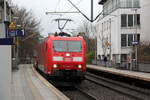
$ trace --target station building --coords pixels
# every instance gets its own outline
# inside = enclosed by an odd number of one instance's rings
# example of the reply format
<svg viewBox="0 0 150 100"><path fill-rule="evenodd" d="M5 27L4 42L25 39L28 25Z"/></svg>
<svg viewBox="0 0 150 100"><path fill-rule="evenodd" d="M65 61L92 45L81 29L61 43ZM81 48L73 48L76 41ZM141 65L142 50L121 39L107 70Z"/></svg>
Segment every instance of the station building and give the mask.
<svg viewBox="0 0 150 100"><path fill-rule="evenodd" d="M11 20L11 14L13 13L11 8L8 2L6 0L4 3L4 0L0 0L0 38L6 38L7 37L7 33L6 35L9 23Z"/></svg>
<svg viewBox="0 0 150 100"><path fill-rule="evenodd" d="M97 37L97 55L99 59L103 59L104 56L106 56L114 63L120 63L124 62L128 60L128 58L132 58L132 60L134 55L135 58L133 47L133 45L146 40L148 41L150 38L150 27L149 29L150 24L148 21L150 17L150 13L148 11L150 7L149 8L150 1L148 0L99 0L98 4L103 5L103 13L99 18L97 25L97 32L98 30ZM149 5L148 3L149 1Z"/></svg>

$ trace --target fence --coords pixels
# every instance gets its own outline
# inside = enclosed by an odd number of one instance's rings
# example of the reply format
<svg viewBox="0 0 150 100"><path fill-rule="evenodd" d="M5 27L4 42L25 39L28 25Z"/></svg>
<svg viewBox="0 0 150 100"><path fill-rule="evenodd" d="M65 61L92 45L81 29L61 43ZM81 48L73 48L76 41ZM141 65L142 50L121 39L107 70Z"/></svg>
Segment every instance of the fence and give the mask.
<svg viewBox="0 0 150 100"><path fill-rule="evenodd" d="M145 63L141 62L138 62L137 66L135 61L133 61L133 62L129 64L129 63L125 61L120 63L115 64L115 63L108 61L105 63L105 62L101 60L96 60L98 61L93 60L92 63L92 64L106 67L111 67L120 69L131 70L139 71L146 72L150 72L150 62Z"/></svg>

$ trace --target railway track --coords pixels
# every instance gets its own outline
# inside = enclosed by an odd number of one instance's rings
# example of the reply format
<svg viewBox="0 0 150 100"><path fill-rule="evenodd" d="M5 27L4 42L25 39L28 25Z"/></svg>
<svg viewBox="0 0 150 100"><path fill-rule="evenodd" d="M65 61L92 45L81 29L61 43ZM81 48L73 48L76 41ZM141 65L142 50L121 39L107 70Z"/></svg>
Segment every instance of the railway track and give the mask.
<svg viewBox="0 0 150 100"><path fill-rule="evenodd" d="M76 89L82 93L82 94L86 96L90 99L91 97L91 100L100 100L98 98L88 92L84 90L79 88L80 87L76 87Z"/></svg>
<svg viewBox="0 0 150 100"><path fill-rule="evenodd" d="M109 89L113 91L118 92L118 93L126 96L132 98L130 99L139 100L149 100L150 96L150 91L145 89L143 89L136 87L128 85L124 83L122 83L112 80L98 76L87 72L86 75L86 80L90 81L96 84L100 85Z"/></svg>
<svg viewBox="0 0 150 100"><path fill-rule="evenodd" d="M139 88L128 84L115 81L107 78L101 77L97 75L92 74L88 72L87 71L85 78L86 76L86 80L90 82L106 88L115 92L121 95L123 95L132 99L133 100L149 100L150 96L150 91L145 89ZM72 100L100 100L99 97L97 97L91 93L87 91L85 90L87 89L82 89L82 86L80 89L80 85L78 88L78 85L74 87L76 89L61 90L62 92ZM93 92L96 90L92 90Z"/></svg>
<svg viewBox="0 0 150 100"><path fill-rule="evenodd" d="M70 90L72 89L66 90L67 89L61 90L67 97L68 97L72 100L98 100L96 97L83 90L78 87L74 87L74 89Z"/></svg>

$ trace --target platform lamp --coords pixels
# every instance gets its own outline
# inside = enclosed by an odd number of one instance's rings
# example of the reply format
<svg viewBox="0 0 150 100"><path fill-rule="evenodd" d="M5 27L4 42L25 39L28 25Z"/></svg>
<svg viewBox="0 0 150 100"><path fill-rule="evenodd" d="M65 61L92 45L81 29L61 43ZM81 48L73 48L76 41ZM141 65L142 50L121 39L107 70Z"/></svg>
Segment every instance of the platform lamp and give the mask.
<svg viewBox="0 0 150 100"><path fill-rule="evenodd" d="M14 50L14 55L15 55L15 57L14 60L16 60L16 69L18 69L18 66L17 66L19 62L19 58L18 57L19 56L18 37L13 37L15 45L13 50ZM16 24L17 21L20 18L16 16L12 17L12 21ZM21 25L16 25L16 27L22 26ZM16 45L17 42L17 45ZM15 59L16 58L16 59Z"/></svg>
<svg viewBox="0 0 150 100"><path fill-rule="evenodd" d="M133 42L132 43L133 47L135 48L134 53L135 51L135 67L138 71L139 68L138 67L138 47L137 47L139 43L137 42L139 42L138 39L138 30L137 19L136 21L135 25L136 23L135 30L135 37ZM131 9L132 12L133 10L137 18L137 14L138 8L133 8L135 9Z"/></svg>

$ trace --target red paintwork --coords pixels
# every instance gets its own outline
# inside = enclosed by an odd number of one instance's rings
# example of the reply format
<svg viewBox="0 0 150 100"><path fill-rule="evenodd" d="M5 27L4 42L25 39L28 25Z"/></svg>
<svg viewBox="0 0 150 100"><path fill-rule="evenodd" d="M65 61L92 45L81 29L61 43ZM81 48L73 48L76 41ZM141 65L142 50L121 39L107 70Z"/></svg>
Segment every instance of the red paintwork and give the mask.
<svg viewBox="0 0 150 100"><path fill-rule="evenodd" d="M44 42L38 45L38 63L39 65L43 65L44 69L44 73L47 74L51 74L53 70L58 69L64 69L79 70L85 72L86 70L86 59L85 55L86 51L86 44L83 38L84 37L78 36L80 37L69 37L53 36L49 36ZM66 40L78 41L82 41L82 52L55 52L53 49L53 40L64 40L68 41ZM74 62L72 61L72 57L82 57L83 61L81 62ZM53 56L62 56L62 58L63 56L63 61L58 61L53 61ZM53 65L56 64L60 66L58 68L54 68ZM81 65L83 66L82 69L81 69L76 66ZM66 53L69 53L70 55L70 57L66 57ZM68 60L66 61L65 62L64 60Z"/></svg>

